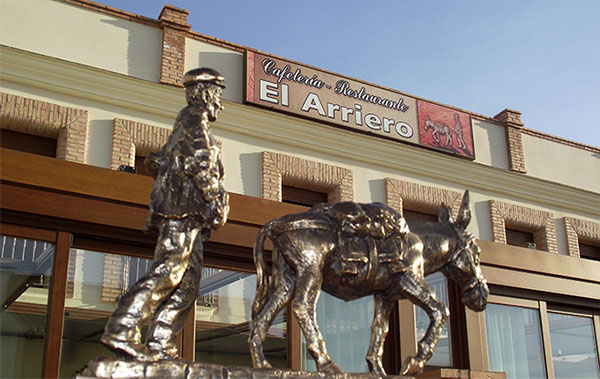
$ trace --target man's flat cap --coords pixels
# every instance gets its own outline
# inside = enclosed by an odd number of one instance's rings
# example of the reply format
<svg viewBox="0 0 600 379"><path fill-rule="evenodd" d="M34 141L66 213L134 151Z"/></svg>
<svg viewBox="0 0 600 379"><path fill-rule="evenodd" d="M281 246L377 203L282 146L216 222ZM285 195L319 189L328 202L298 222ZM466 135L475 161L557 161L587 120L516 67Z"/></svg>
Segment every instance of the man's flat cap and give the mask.
<svg viewBox="0 0 600 379"><path fill-rule="evenodd" d="M223 88L225 88L225 79L220 73L213 69L209 68L199 68L192 70L188 71L184 76L183 81L184 86L194 85L195 84L201 82L214 84Z"/></svg>

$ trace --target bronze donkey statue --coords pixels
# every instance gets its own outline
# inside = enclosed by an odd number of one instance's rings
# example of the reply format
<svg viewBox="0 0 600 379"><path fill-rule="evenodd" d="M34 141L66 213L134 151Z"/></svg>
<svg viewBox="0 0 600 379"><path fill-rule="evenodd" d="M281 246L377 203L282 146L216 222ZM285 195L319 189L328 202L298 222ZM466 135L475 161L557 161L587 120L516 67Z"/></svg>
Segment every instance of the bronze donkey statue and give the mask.
<svg viewBox="0 0 600 379"><path fill-rule="evenodd" d="M423 278L438 269L461 286L464 304L477 312L485 308L489 291L479 265L480 250L473 236L465 232L471 218L468 191L465 191L456 222L452 220L449 208L442 203L439 213L439 222L423 222L411 223L408 228L404 219L398 212L381 204L361 204L348 202L331 205L319 204L305 212L283 216L264 225L258 235L254 250L254 258L257 269L257 291L252 310L252 327L248 342L255 367L270 367L264 355L262 346L275 316L290 302L307 342L307 347L321 372L337 374L342 372L328 355L323 338L316 323L315 309L321 289L334 296L346 300L373 295L376 302L370 344L366 358L371 373L381 376L386 375L382 364L383 344L388 331L389 316L394 303L399 299L406 298L426 311L431 321L425 335L419 342L416 356L407 358L402 367L402 375L415 375L421 372L432 353L450 312ZM267 237L273 241L273 267L271 277L266 274L263 245Z"/></svg>

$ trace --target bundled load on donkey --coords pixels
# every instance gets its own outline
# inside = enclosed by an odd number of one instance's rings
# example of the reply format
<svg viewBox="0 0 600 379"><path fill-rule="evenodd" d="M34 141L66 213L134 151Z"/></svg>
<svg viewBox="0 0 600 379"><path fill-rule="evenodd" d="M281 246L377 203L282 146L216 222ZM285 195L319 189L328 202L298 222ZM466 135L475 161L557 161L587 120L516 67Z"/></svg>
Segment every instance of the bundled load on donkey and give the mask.
<svg viewBox="0 0 600 379"><path fill-rule="evenodd" d="M347 202L333 205L319 204L305 212L284 216L268 223L260 230L254 249L254 257L257 270L257 291L253 306L253 323L249 341L254 367L270 367L262 350L267 331L277 313L290 303L306 339L308 349L315 360L319 371L334 374L342 372L328 355L323 338L316 323L315 309L321 289L334 296L346 300L373 295L375 300L375 310L370 344L366 359L371 372L381 376L386 375L382 365L383 344L388 331L389 316L394 303L399 299L406 298L426 311L430 318L430 325L424 337L419 341L417 355L406 360L401 371L405 375L419 374L432 354L450 312L423 278L438 269L461 286L465 305L476 311L483 310L487 302L488 288L479 266L480 251L473 236L465 231L471 217L468 191L466 191L456 221L452 220L449 208L442 203L439 214L439 222L426 222L410 227L398 212L381 204L362 204ZM273 242L273 268L271 277L266 275L263 245L267 237Z"/></svg>

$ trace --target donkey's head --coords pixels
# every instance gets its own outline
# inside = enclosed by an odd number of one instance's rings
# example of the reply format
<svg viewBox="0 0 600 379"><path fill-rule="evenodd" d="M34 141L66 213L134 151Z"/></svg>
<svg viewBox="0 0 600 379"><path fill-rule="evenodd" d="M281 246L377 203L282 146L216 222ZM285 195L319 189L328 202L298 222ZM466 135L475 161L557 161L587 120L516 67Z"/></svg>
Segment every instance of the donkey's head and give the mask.
<svg viewBox="0 0 600 379"><path fill-rule="evenodd" d="M461 286L462 294L462 302L471 309L475 311L481 311L485 309L489 292L486 280L483 277L480 266L480 247L476 244L474 236L465 231L471 219L471 214L469 196L469 191L467 190L464 195L458 215L457 220L453 221L450 213L450 209L443 203L440 208L439 221L443 224L450 225L455 232L450 245L455 247L448 257L448 262L443 271L445 275L452 279Z"/></svg>

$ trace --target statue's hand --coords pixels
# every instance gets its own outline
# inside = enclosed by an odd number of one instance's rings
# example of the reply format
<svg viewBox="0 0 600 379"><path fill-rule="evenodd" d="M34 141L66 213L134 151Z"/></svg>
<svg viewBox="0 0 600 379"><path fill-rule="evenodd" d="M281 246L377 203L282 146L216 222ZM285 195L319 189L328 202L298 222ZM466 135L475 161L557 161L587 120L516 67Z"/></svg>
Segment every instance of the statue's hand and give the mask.
<svg viewBox="0 0 600 379"><path fill-rule="evenodd" d="M147 155L145 160L144 163L149 170L151 170L151 172L155 174L159 171L160 167L164 165L166 161L165 157L159 152L152 152Z"/></svg>
<svg viewBox="0 0 600 379"><path fill-rule="evenodd" d="M415 357L408 357L403 364L402 368L401 375L414 376L420 374L423 370L424 365L424 361L420 360Z"/></svg>

